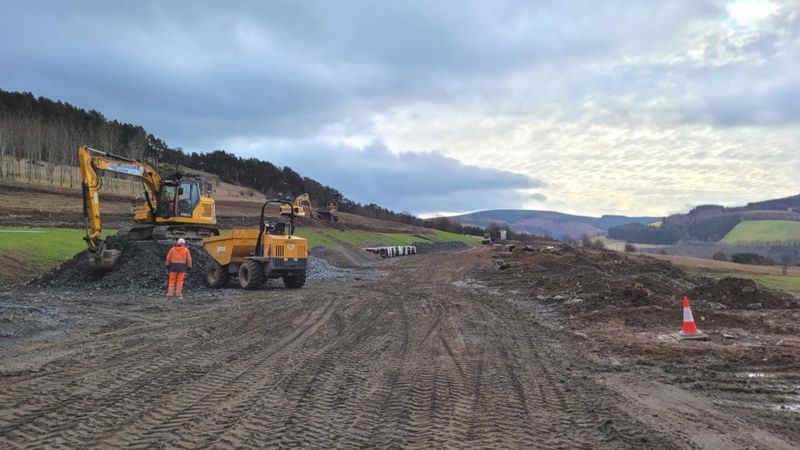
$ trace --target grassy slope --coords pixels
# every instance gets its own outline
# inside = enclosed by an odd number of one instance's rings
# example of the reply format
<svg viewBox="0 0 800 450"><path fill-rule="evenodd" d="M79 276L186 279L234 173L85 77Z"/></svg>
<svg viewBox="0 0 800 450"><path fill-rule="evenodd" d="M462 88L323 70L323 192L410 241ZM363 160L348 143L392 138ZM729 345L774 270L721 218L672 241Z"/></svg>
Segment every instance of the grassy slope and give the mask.
<svg viewBox="0 0 800 450"><path fill-rule="evenodd" d="M465 242L469 244L480 244L482 238L477 236L465 235L453 233L448 232L439 230L432 230L437 239L441 241L461 241Z"/></svg>
<svg viewBox="0 0 800 450"><path fill-rule="evenodd" d="M73 256L87 247L82 238L85 233L83 229L29 228L13 227L11 228L0 228L0 259L3 267L0 271L0 286L22 282Z"/></svg>
<svg viewBox="0 0 800 450"><path fill-rule="evenodd" d="M19 253L29 254L31 261L35 263L54 264L69 258L87 247L82 238L86 232L82 229L40 228L10 227L12 228L0 228L0 252Z"/></svg>
<svg viewBox="0 0 800 450"><path fill-rule="evenodd" d="M297 228L296 234L309 240L311 246L322 246L332 248L339 248L343 246L359 247L378 246L409 245L421 242L428 243L433 242L462 241L472 244L480 244L480 238L472 236L467 236L435 230L432 235L422 235L406 233L388 233L354 230L346 231L330 229Z"/></svg>
<svg viewBox="0 0 800 450"><path fill-rule="evenodd" d="M753 242L769 242L793 240L800 240L800 222L794 221L772 220L756 220L752 221L744 221L740 223L725 236L721 241L724 244L731 244Z"/></svg>

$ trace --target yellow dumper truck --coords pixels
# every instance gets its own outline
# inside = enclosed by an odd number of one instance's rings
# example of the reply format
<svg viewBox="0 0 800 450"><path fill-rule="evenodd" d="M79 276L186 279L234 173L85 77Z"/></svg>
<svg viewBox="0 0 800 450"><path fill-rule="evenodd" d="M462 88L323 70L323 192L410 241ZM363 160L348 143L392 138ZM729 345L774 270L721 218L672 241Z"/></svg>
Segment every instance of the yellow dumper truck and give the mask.
<svg viewBox="0 0 800 450"><path fill-rule="evenodd" d="M237 278L240 287L249 290L262 288L268 279L282 278L284 285L288 288L301 288L305 283L308 264L308 240L293 235L295 229L293 213L289 215L289 222L281 221L269 223L265 220L265 212L268 204L288 204L290 208L293 204L286 200L269 200L262 206L259 229L235 229L224 235L204 239L203 246L206 251L216 262L209 265L204 276L205 282L209 287L216 288L227 286L231 277Z"/></svg>

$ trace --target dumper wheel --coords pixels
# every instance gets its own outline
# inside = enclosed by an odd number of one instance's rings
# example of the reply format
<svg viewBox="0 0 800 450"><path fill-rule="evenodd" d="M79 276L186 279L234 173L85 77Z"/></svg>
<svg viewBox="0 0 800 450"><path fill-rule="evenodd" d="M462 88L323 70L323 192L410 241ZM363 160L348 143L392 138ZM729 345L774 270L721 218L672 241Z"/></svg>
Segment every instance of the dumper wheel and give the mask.
<svg viewBox="0 0 800 450"><path fill-rule="evenodd" d="M260 288L262 286L264 279L264 272L261 263L253 260L246 260L240 267L238 275L239 284L243 289L252 290Z"/></svg>
<svg viewBox="0 0 800 450"><path fill-rule="evenodd" d="M208 266L204 277L204 281L207 286L211 288L218 288L225 287L229 281L229 269L228 265L222 266L215 262L211 262Z"/></svg>
<svg viewBox="0 0 800 450"><path fill-rule="evenodd" d="M285 287L290 288L301 288L305 283L306 279L306 275L305 271L290 275L286 275L282 276Z"/></svg>

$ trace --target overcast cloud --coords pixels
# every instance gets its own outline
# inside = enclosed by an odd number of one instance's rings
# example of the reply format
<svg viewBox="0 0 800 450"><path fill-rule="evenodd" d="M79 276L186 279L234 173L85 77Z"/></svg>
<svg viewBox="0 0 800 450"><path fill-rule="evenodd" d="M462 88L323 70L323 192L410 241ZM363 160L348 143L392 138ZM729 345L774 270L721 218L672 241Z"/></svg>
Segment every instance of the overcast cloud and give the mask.
<svg viewBox="0 0 800 450"><path fill-rule="evenodd" d="M219 148L284 164L342 190L349 198L422 214L497 208L557 209L575 213L666 214L701 203L737 203L797 193L800 160L800 1L539 1L201 2L4 1L0 6L0 89L28 91L100 111L112 118L140 124L172 145L199 152Z"/></svg>

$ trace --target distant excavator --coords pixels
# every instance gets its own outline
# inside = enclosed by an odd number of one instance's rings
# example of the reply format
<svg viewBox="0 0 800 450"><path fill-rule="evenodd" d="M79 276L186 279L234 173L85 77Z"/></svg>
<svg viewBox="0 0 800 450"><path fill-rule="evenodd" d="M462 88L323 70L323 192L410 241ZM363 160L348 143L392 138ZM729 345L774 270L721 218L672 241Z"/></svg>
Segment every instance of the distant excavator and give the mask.
<svg viewBox="0 0 800 450"><path fill-rule="evenodd" d="M146 163L111 153L90 148L86 146L79 146L78 153L82 178L83 212L87 220L86 240L88 247L90 268L102 271L112 269L122 255L121 249L109 248L101 237L102 229L99 194L102 187L102 179L97 171L108 171L140 179L144 187L144 203L136 207L132 224L120 227L116 235L121 241L175 239L182 237L188 240L199 240L220 234L216 224L215 203L199 177L177 173L163 179L153 167Z"/></svg>
<svg viewBox="0 0 800 450"><path fill-rule="evenodd" d="M338 209L338 204L334 201L329 202L327 207L322 207L317 209L317 218L329 221L338 222L339 218L337 213Z"/></svg>
<svg viewBox="0 0 800 450"><path fill-rule="evenodd" d="M286 202L280 204L280 215L285 216L304 217L313 218L314 214L314 211L309 194L306 193L298 195L292 203Z"/></svg>
<svg viewBox="0 0 800 450"><path fill-rule="evenodd" d="M339 222L337 212L338 207L337 203L333 201L328 203L327 207L322 207L315 210L312 205L308 192L297 196L292 204L286 203L280 204L280 216L290 216L308 218L318 218L323 220Z"/></svg>

